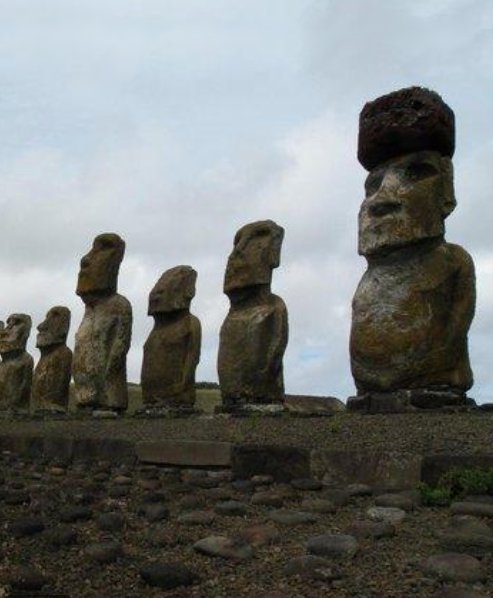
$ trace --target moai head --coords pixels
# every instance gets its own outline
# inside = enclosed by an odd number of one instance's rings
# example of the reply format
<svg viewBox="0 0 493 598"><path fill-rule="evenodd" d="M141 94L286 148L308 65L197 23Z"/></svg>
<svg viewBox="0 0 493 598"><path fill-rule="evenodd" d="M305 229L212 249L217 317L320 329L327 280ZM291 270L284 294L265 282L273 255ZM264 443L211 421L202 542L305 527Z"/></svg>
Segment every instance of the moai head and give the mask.
<svg viewBox="0 0 493 598"><path fill-rule="evenodd" d="M197 277L197 272L189 266L182 265L172 268L164 272L153 288L149 296L148 311L148 315L154 315L160 313L171 312L190 308L191 301L195 295L195 285Z"/></svg>
<svg viewBox="0 0 493 598"><path fill-rule="evenodd" d="M65 343L69 331L71 316L70 310L64 306L55 306L47 312L45 320L37 327L38 333L36 341L36 347L40 348L63 344Z"/></svg>
<svg viewBox="0 0 493 598"><path fill-rule="evenodd" d="M111 233L104 233L95 238L91 250L81 259L76 293L83 299L88 296L101 296L110 295L116 293L119 268L123 258L125 249L125 243L117 234Z"/></svg>
<svg viewBox="0 0 493 598"><path fill-rule="evenodd" d="M399 248L417 244L425 240L444 237L444 219L455 209L456 201L454 196L452 157L455 145L454 113L436 93L423 88L411 87L385 95L365 105L360 115L358 150L358 160L369 172L365 185L366 195L359 212L359 253L367 257L385 254Z"/></svg>
<svg viewBox="0 0 493 598"><path fill-rule="evenodd" d="M24 314L12 314L7 319L7 325L0 330L0 354L4 355L9 353L25 351L28 338L31 330L32 323L31 316Z"/></svg>
<svg viewBox="0 0 493 598"><path fill-rule="evenodd" d="M271 284L272 270L279 266L281 247L284 235L284 229L271 220L265 220L248 224L239 229L234 238L234 246L228 260L224 283L224 292L228 294L236 290L257 285Z"/></svg>

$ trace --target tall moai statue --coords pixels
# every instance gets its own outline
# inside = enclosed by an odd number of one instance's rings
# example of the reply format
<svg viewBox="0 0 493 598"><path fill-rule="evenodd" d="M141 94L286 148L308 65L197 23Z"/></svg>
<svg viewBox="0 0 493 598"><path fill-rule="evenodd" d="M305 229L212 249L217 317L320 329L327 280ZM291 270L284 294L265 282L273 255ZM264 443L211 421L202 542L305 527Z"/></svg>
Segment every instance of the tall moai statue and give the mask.
<svg viewBox="0 0 493 598"><path fill-rule="evenodd" d="M60 412L65 412L68 407L72 360L72 351L67 347L66 342L70 326L71 314L69 309L64 306L54 306L47 312L45 320L37 327L38 333L35 346L41 351L41 356L35 368L34 372L31 402L31 409L35 411Z"/></svg>
<svg viewBox="0 0 493 598"><path fill-rule="evenodd" d="M32 324L31 317L25 314L13 314L8 317L6 325L0 329L0 352L2 359L0 363L0 410L29 411L33 370L33 358L26 350L26 346L30 333Z"/></svg>
<svg viewBox="0 0 493 598"><path fill-rule="evenodd" d="M132 309L127 299L117 293L117 281L119 269L125 250L125 242L117 235L110 232L96 236L92 248L81 260L76 293L80 296L85 305L84 317L76 334L73 362L73 371L75 398L77 406L82 409L86 409L122 412L127 408L128 400L126 365L126 357L130 346L132 321Z"/></svg>
<svg viewBox="0 0 493 598"><path fill-rule="evenodd" d="M142 397L145 408L170 408L180 410L193 410L195 399L195 371L200 359L201 339L201 327L199 319L190 313L190 303L195 295L196 271L189 266L182 265L170 269L163 273L149 295L148 314L154 318L154 327L145 343L141 376Z"/></svg>
<svg viewBox="0 0 493 598"><path fill-rule="evenodd" d="M350 347L352 372L359 395L348 402L350 408L368 410L373 412L413 408L432 408L467 403L466 392L474 383L468 355L467 334L475 311L475 277L472 259L460 246L448 243L444 239L444 220L456 206L451 159L455 148L455 128L454 113L435 92L413 86L385 95L365 105L360 116L358 159L369 172L365 185L366 195L359 212L359 253L366 258L368 265L354 296Z"/></svg>
<svg viewBox="0 0 493 598"><path fill-rule="evenodd" d="M235 236L233 249L228 260L224 282L224 291L231 303L229 312L221 328L218 361L218 373L224 410L234 411L260 404L282 405L284 399L283 358L288 339L288 323L287 310L283 300L271 292L272 270L279 266L281 247L284 235L284 229L271 220L252 222L242 227Z"/></svg>

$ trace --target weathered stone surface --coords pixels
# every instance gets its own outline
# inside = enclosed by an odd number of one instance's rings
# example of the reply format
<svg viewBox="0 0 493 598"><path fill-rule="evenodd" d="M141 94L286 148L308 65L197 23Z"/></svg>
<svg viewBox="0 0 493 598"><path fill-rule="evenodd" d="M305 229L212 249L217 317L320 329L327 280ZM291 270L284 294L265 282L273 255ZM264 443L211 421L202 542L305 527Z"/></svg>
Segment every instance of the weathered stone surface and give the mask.
<svg viewBox="0 0 493 598"><path fill-rule="evenodd" d="M284 574L288 576L295 575L307 580L330 581L342 577L342 571L330 561L326 559L312 555L304 555L304 556L293 558L284 566Z"/></svg>
<svg viewBox="0 0 493 598"><path fill-rule="evenodd" d="M359 549L358 541L353 536L342 534L324 534L309 538L306 544L307 552L319 556L332 558L336 559L341 558L349 558L355 555Z"/></svg>
<svg viewBox="0 0 493 598"><path fill-rule="evenodd" d="M288 338L288 323L286 306L281 298L271 293L272 269L278 267L284 230L272 221L268 220L247 224L238 231L235 237L233 250L229 257L224 282L224 290L231 302L230 310L221 328L218 361L218 372L224 407L233 409L245 404L269 404L282 403L284 396L283 367L282 362Z"/></svg>
<svg viewBox="0 0 493 598"><path fill-rule="evenodd" d="M23 314L13 314L8 317L6 326L0 326L0 353L2 357L0 364L0 409L7 410L29 410L33 370L33 359L30 354L25 351L32 324L30 316Z"/></svg>
<svg viewBox="0 0 493 598"><path fill-rule="evenodd" d="M251 545L241 538L231 538L224 536L209 536L196 542L192 547L198 552L210 556L214 556L239 561L248 559L253 556L253 550Z"/></svg>
<svg viewBox="0 0 493 598"><path fill-rule="evenodd" d="M191 585L198 580L198 576L186 566L180 563L162 562L157 562L144 565L139 572L144 581L150 586L157 587L167 590L178 587Z"/></svg>
<svg viewBox="0 0 493 598"><path fill-rule="evenodd" d="M319 515L315 513L285 509L280 509L270 513L269 518L273 521L280 524L288 526L307 524L310 524L319 521Z"/></svg>
<svg viewBox="0 0 493 598"><path fill-rule="evenodd" d="M266 525L255 525L242 530L238 535L238 537L255 547L268 545L277 542L280 538L280 534L274 526L268 524Z"/></svg>
<svg viewBox="0 0 493 598"><path fill-rule="evenodd" d="M33 567L23 565L15 567L7 574L6 579L12 590L23 592L39 591L42 587L48 583L48 578L42 573Z"/></svg>
<svg viewBox="0 0 493 598"><path fill-rule="evenodd" d="M227 442L199 441L164 440L162 441L147 441L136 443L136 451L138 459L143 462L165 465L170 465L194 467L222 467L231 465L231 458L232 444Z"/></svg>
<svg viewBox="0 0 493 598"><path fill-rule="evenodd" d="M392 507L384 507L377 506L368 508L367 515L371 521L384 522L389 523L393 525L399 525L406 517L406 512L400 508Z"/></svg>
<svg viewBox="0 0 493 598"><path fill-rule="evenodd" d="M231 452L231 462L233 477L239 480L249 480L253 475L266 474L271 475L277 482L288 482L294 478L310 477L310 465L309 454L307 450L289 446L273 445L239 444L233 446Z"/></svg>
<svg viewBox="0 0 493 598"><path fill-rule="evenodd" d="M219 502L215 505L214 509L217 514L228 516L242 516L247 515L248 507L245 503L238 501L230 500L226 501Z"/></svg>
<svg viewBox="0 0 493 598"><path fill-rule="evenodd" d="M148 314L154 318L154 327L145 343L141 376L142 396L144 405L148 407L179 407L193 408L195 401L195 371L200 359L201 337L201 326L199 321L189 310L191 301L195 294L196 271L189 266L178 266L165 272L158 281L149 296Z"/></svg>
<svg viewBox="0 0 493 598"><path fill-rule="evenodd" d="M331 500L319 498L305 498L300 505L302 510L314 513L321 513L325 514L330 513L334 513L336 510L336 506Z"/></svg>
<svg viewBox="0 0 493 598"><path fill-rule="evenodd" d="M420 391L409 396L410 406L425 407L465 403L465 392L473 385L467 346L467 334L475 310L475 279L473 262L463 248L444 242L444 220L455 207L451 156L453 149L454 124L452 112L435 93L412 87L378 99L366 106L361 115L360 144L360 160L371 169L365 184L366 196L359 213L359 253L367 258L368 267L354 295L350 348L352 370L359 396L370 401L372 394L396 392L396 406L401 411L403 407L399 392ZM353 401L349 407L368 409L368 403ZM429 391L444 394L426 398Z"/></svg>
<svg viewBox="0 0 493 598"><path fill-rule="evenodd" d="M123 555L123 551L121 543L116 541L107 541L105 542L98 542L88 545L85 550L85 555L91 560L101 564L108 564L114 562Z"/></svg>
<svg viewBox="0 0 493 598"><path fill-rule="evenodd" d="M35 410L60 411L66 411L69 399L69 389L71 377L72 357L72 352L66 345L66 341L69 330L71 314L69 308L62 306L55 306L49 310L44 321L39 325L36 345L40 350L41 356L34 371L32 391L31 408Z"/></svg>
<svg viewBox="0 0 493 598"><path fill-rule="evenodd" d="M445 553L430 556L425 562L424 567L425 572L436 576L445 581L459 581L474 582L479 581L485 578L485 573L482 568L480 562L475 558L466 554L452 553Z"/></svg>
<svg viewBox="0 0 493 598"><path fill-rule="evenodd" d="M358 160L368 170L396 156L424 150L434 150L445 156L452 157L455 149L455 119L453 111L446 105L438 94L419 87L411 87L392 92L366 104L360 114L358 146Z"/></svg>
<svg viewBox="0 0 493 598"><path fill-rule="evenodd" d="M414 488L421 480L421 470L423 458L421 454L384 451L350 451L330 450L322 448L311 450L311 467L313 476L329 484L352 483L363 483L382 490L400 490Z"/></svg>
<svg viewBox="0 0 493 598"><path fill-rule="evenodd" d="M345 410L346 406L340 399L333 397L305 396L296 395L285 395L284 406L292 413L300 415L325 415L330 416Z"/></svg>
<svg viewBox="0 0 493 598"><path fill-rule="evenodd" d="M412 511L415 507L415 502L408 496L402 494L394 493L390 493L384 494L375 497L375 505L383 507L393 507L401 509L404 511Z"/></svg>
<svg viewBox="0 0 493 598"><path fill-rule="evenodd" d="M450 509L452 513L456 514L477 516L484 517L493 518L493 504L469 502L463 501L465 502L455 502L450 505Z"/></svg>
<svg viewBox="0 0 493 598"><path fill-rule="evenodd" d="M116 293L118 272L124 253L125 243L118 235L106 233L96 237L89 253L82 258L77 287L77 293L86 305L84 316L76 335L73 363L73 371L76 402L79 408L104 409L122 411L127 408L128 400L126 373L126 356L130 346L132 319L132 312L130 304L126 298Z"/></svg>
<svg viewBox="0 0 493 598"><path fill-rule="evenodd" d="M395 535L395 528L391 523L383 521L355 521L348 529L349 533L357 538L373 538L377 539L382 538L391 537Z"/></svg>

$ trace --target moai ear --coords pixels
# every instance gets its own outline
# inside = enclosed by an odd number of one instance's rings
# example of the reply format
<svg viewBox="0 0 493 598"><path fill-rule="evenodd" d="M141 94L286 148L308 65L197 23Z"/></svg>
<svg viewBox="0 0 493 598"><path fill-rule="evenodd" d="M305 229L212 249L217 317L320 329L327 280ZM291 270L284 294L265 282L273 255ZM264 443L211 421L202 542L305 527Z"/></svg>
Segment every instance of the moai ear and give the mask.
<svg viewBox="0 0 493 598"><path fill-rule="evenodd" d="M456 202L454 186L453 164L449 157L441 157L441 163L443 186L443 196L441 209L444 219L449 216L456 206Z"/></svg>

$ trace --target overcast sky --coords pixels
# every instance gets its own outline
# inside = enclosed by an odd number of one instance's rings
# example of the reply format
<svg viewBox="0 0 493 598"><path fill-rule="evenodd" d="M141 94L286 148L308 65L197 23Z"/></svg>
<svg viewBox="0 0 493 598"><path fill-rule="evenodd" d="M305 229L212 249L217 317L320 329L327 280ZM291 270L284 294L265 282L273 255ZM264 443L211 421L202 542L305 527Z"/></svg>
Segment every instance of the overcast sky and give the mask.
<svg viewBox="0 0 493 598"><path fill-rule="evenodd" d="M132 302L134 313L133 341L128 360L130 381L139 381L143 344L153 323L146 314L148 293L164 269L188 263L198 271L197 294L191 309L203 322L203 345L197 380L215 380L219 329L229 307L222 290L223 274L236 230L245 223L270 217L286 229L280 266L274 273L272 289L284 299L289 310L290 338L285 358L286 392L334 395L344 399L354 393L348 354L351 299L366 262L357 253L357 210L362 199L365 172L356 159L358 113L367 100L408 85L422 85L437 90L456 113L457 147L454 159L458 207L447 222L447 239L468 249L476 263L478 291L477 312L470 334L470 350L476 385L469 394L483 402L493 400L493 185L491 172L493 163L493 2L487 0L39 0L0 0L0 281L3 320L12 312L31 313L35 327L53 304L65 304L73 311L70 343L83 315L83 303L74 295L79 261L100 232L118 232L128 245L120 272L119 291ZM33 331L29 349L38 358Z"/></svg>

